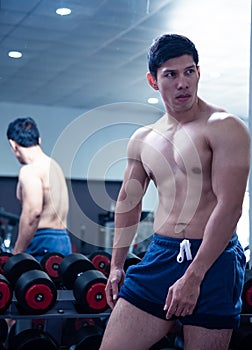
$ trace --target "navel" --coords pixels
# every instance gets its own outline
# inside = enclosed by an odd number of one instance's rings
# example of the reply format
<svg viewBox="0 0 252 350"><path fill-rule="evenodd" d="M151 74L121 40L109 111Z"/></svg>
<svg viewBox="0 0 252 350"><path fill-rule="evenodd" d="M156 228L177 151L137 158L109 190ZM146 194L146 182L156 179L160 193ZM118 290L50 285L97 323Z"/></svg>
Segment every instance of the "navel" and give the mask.
<svg viewBox="0 0 252 350"><path fill-rule="evenodd" d="M199 167L194 167L191 169L193 173L197 174L201 174L202 171L201 170Z"/></svg>
<svg viewBox="0 0 252 350"><path fill-rule="evenodd" d="M175 233L178 234L182 234L180 233L184 234L185 232L185 228L186 230L187 223L179 222L181 223L177 223L175 226Z"/></svg>

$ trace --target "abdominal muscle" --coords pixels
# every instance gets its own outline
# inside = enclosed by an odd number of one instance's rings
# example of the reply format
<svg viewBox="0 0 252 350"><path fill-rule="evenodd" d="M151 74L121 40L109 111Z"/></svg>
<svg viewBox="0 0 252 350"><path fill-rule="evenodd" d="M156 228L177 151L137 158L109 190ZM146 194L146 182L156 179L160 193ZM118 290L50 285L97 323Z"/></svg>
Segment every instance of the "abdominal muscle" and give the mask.
<svg viewBox="0 0 252 350"><path fill-rule="evenodd" d="M172 205L167 199L162 196L160 198L159 205L155 215L154 226L154 232L160 235L175 238L202 239L204 234L205 228L210 216L216 205L216 198L213 193L207 193L209 194L201 195L200 199L196 201L189 199L185 200L181 198L174 198Z"/></svg>

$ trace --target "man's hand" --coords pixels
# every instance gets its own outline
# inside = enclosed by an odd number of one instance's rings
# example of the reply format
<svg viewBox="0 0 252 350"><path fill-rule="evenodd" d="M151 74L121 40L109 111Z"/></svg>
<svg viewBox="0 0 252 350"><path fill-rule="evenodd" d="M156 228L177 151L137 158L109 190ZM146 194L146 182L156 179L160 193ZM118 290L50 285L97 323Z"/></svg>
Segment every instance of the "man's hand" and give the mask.
<svg viewBox="0 0 252 350"><path fill-rule="evenodd" d="M200 284L195 281L195 280L187 278L188 277L184 276L178 280L169 288L164 308L165 312L167 309L166 318L168 319L172 317L173 315L178 316L186 316L192 314L197 302L199 296L200 290Z"/></svg>
<svg viewBox="0 0 252 350"><path fill-rule="evenodd" d="M120 288L124 281L125 275L125 273L123 269L112 269L110 272L110 273L107 284L105 289L107 300L108 305L113 309L115 305L118 298L118 293Z"/></svg>

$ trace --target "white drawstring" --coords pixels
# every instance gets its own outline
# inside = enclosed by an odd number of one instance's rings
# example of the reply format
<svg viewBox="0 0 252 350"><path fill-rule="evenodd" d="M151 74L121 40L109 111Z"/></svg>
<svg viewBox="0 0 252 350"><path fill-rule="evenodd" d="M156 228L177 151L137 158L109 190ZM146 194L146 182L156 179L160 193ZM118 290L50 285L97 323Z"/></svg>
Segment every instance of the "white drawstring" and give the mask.
<svg viewBox="0 0 252 350"><path fill-rule="evenodd" d="M180 244L180 249L179 253L177 257L177 261L178 263L182 263L184 260L184 252L186 255L186 259L188 260L192 260L192 256L190 246L191 245L188 239L184 239Z"/></svg>

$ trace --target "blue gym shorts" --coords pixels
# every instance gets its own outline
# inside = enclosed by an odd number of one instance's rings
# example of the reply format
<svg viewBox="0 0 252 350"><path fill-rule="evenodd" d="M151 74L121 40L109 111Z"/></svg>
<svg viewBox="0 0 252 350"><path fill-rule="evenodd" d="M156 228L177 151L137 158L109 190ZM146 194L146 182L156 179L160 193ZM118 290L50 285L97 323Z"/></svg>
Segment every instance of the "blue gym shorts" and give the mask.
<svg viewBox="0 0 252 350"><path fill-rule="evenodd" d="M62 230L47 228L42 229L38 229L35 234L32 240L26 250L26 253L33 255L39 262L45 254L49 252L60 253L64 255L64 256L69 255L72 251L70 238L67 230Z"/></svg>
<svg viewBox="0 0 252 350"><path fill-rule="evenodd" d="M200 294L196 306L192 315L178 318L182 324L198 326L211 329L234 329L239 327L242 302L241 297L243 286L246 261L243 249L240 244L236 233L230 241L227 247L207 272L201 286ZM119 293L119 297L121 297L137 307L159 318L165 319L166 311L163 310L169 287L175 283L185 272L192 260L184 259L183 263L178 263L177 259L180 249L180 244L184 239L166 237L154 234L153 239L140 263L130 266L127 270L125 281ZM202 241L199 239L190 239L192 259L196 254Z"/></svg>

